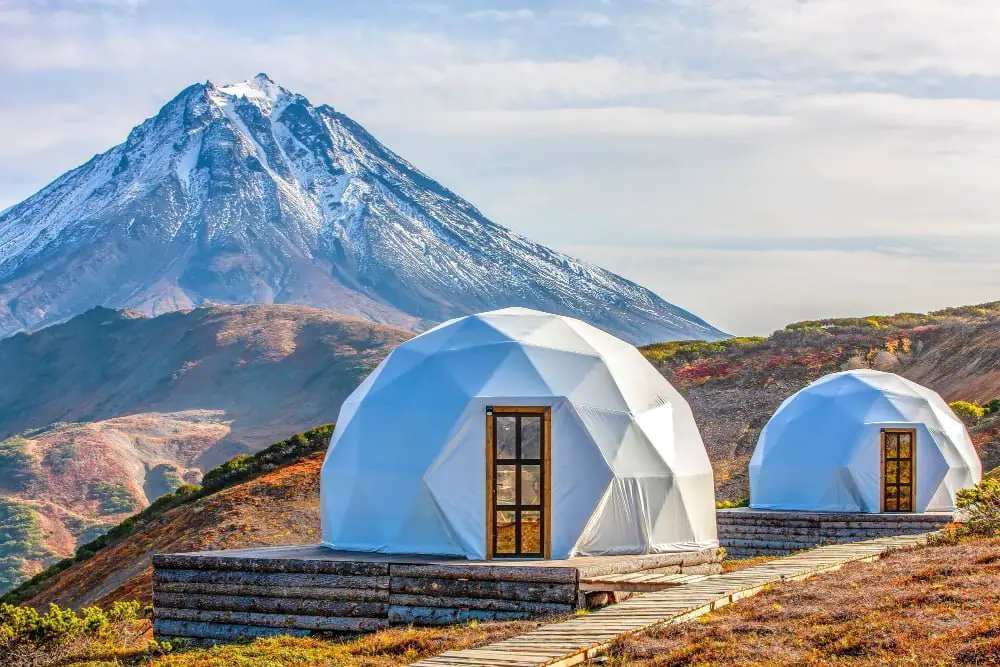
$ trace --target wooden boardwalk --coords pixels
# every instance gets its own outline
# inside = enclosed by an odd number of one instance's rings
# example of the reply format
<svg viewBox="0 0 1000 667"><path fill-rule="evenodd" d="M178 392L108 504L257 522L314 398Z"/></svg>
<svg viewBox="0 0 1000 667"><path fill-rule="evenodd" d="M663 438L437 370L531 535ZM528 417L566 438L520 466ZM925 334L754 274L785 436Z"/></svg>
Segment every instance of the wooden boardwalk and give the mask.
<svg viewBox="0 0 1000 667"><path fill-rule="evenodd" d="M687 621L746 597L754 596L775 582L805 579L814 575L838 569L849 563L875 561L888 551L924 544L930 534L881 538L869 541L824 546L735 572L711 576L656 592L647 593L616 605L562 622L549 624L529 633L479 648L448 652L413 664L422 667L536 667L552 665L562 667L580 664L607 651L613 642L620 638L666 625Z"/></svg>
<svg viewBox="0 0 1000 667"><path fill-rule="evenodd" d="M579 590L585 592L595 591L600 592L651 592L665 589L702 580L713 575L693 575L669 573L669 574L653 571L640 571L631 573L581 577L579 584Z"/></svg>

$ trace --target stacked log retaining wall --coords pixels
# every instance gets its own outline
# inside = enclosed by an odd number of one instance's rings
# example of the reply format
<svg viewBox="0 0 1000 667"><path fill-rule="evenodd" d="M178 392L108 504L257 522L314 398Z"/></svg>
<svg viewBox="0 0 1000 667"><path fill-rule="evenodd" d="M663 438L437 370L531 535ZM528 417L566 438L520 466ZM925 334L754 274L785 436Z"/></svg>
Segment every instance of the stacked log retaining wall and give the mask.
<svg viewBox="0 0 1000 667"><path fill-rule="evenodd" d="M578 561L550 561L529 566L459 561L444 563L419 563L397 562L393 559L364 561L365 554L357 554L358 560L273 557L265 548L254 553L265 557L242 555L161 554L153 557L154 632L159 639L182 639L202 643L281 634L350 633L373 631L395 625L438 625L483 620L510 620L570 614L584 603L585 595L580 590L581 570L626 572L650 569L697 573L721 572L720 556L714 548L700 552L593 559L592 567L581 567Z"/></svg>
<svg viewBox="0 0 1000 667"><path fill-rule="evenodd" d="M826 544L855 542L890 536L917 534L939 530L954 519L950 513L910 514L883 513L877 514L758 510L743 508L718 510L717 521L720 545L726 548L729 558L740 558L765 555L784 555Z"/></svg>

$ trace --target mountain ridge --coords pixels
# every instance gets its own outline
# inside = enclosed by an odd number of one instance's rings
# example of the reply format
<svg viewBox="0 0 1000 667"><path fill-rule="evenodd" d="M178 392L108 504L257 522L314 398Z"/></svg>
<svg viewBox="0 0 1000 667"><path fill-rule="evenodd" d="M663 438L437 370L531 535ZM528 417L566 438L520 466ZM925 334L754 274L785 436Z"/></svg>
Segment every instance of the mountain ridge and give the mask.
<svg viewBox="0 0 1000 667"><path fill-rule="evenodd" d="M156 314L211 302L228 303L286 303L315 306L415 331L450 317L515 305L579 317L636 343L685 338L718 339L727 335L627 279L537 244L486 218L477 208L385 147L357 122L327 105L315 106L262 75L222 87L209 82L189 86L131 132L125 141L61 176L33 196L0 214L0 336L60 321L98 305Z"/></svg>

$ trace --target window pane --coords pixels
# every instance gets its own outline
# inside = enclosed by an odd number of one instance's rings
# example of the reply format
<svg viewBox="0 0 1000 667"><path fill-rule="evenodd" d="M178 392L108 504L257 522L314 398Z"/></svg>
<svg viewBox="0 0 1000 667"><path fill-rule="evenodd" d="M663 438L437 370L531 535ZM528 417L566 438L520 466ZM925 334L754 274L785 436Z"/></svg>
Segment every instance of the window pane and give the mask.
<svg viewBox="0 0 1000 667"><path fill-rule="evenodd" d="M531 417L527 416L521 417L521 459L541 459L541 418L536 416Z"/></svg>
<svg viewBox="0 0 1000 667"><path fill-rule="evenodd" d="M899 454L900 458L907 459L911 457L911 453L910 434L903 434L900 439Z"/></svg>
<svg viewBox="0 0 1000 667"><path fill-rule="evenodd" d="M912 511L911 498L910 486L904 486L899 489L899 501L898 509L901 511Z"/></svg>
<svg viewBox="0 0 1000 667"><path fill-rule="evenodd" d="M511 554L516 552L515 545L516 534L515 529L515 512L511 511L498 511L496 514L496 523L495 527L496 537L496 553L501 554Z"/></svg>
<svg viewBox="0 0 1000 667"><path fill-rule="evenodd" d="M516 475L517 467L512 465L498 465L496 468L496 496L498 505L512 505L516 504Z"/></svg>
<svg viewBox="0 0 1000 667"><path fill-rule="evenodd" d="M886 461L885 466L885 479L887 483L895 483L898 470L898 465L896 461Z"/></svg>
<svg viewBox="0 0 1000 667"><path fill-rule="evenodd" d="M898 511L898 487L894 486L887 486L885 490L885 507L886 511Z"/></svg>
<svg viewBox="0 0 1000 667"><path fill-rule="evenodd" d="M516 417L512 416L498 416L496 419L496 438L497 446L496 457L499 459L516 459Z"/></svg>
<svg viewBox="0 0 1000 667"><path fill-rule="evenodd" d="M540 512L536 511L521 511L521 552L527 554L541 554L541 519Z"/></svg>
<svg viewBox="0 0 1000 667"><path fill-rule="evenodd" d="M886 457L891 458L898 458L898 434L894 433L886 433Z"/></svg>
<svg viewBox="0 0 1000 667"><path fill-rule="evenodd" d="M521 468L521 505L540 505L541 489L541 467L537 465L523 465Z"/></svg>
<svg viewBox="0 0 1000 667"><path fill-rule="evenodd" d="M907 484L911 483L911 461L907 460L904 460L899 462L900 483Z"/></svg>

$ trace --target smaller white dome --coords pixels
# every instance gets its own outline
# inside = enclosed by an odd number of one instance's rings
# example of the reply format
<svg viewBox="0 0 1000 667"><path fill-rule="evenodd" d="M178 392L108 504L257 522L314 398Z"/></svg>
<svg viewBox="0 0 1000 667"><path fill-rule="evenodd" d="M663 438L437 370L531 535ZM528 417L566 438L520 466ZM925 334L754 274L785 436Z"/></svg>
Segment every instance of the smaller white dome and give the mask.
<svg viewBox="0 0 1000 667"><path fill-rule="evenodd" d="M883 512L883 432L912 430L917 440L913 460L913 512L954 511L956 492L981 481L981 463L966 429L938 393L895 374L865 369L826 375L785 400L760 434L750 465L751 507L758 509L859 512Z"/></svg>

